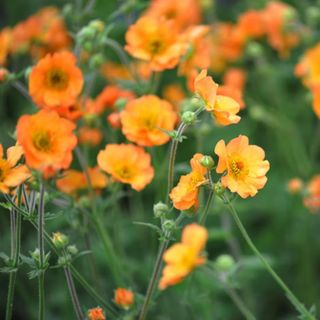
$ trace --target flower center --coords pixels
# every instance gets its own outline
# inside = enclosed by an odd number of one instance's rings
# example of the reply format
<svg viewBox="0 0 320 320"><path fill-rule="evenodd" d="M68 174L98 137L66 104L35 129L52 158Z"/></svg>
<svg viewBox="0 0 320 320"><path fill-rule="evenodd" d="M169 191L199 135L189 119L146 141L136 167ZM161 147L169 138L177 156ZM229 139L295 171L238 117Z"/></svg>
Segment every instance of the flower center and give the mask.
<svg viewBox="0 0 320 320"><path fill-rule="evenodd" d="M66 73L63 70L59 69L53 69L49 71L46 77L46 83L48 87L54 89L59 90L63 90L67 87L68 83L68 77Z"/></svg>
<svg viewBox="0 0 320 320"><path fill-rule="evenodd" d="M159 40L160 39L156 39L152 41L149 44L149 49L152 55L155 55L161 52L162 50L163 52L164 44L163 46L163 41Z"/></svg>
<svg viewBox="0 0 320 320"><path fill-rule="evenodd" d="M32 140L34 146L38 151L47 152L52 148L52 143L49 132L43 131L38 131L33 135Z"/></svg>
<svg viewBox="0 0 320 320"><path fill-rule="evenodd" d="M235 160L233 159L230 164L230 167L232 172L235 177L238 177L240 175L244 168L244 164L243 162L239 160Z"/></svg>
<svg viewBox="0 0 320 320"><path fill-rule="evenodd" d="M121 166L123 167L118 168L117 173L122 179L127 179L127 180L132 178L133 176L133 174L132 169L126 166Z"/></svg>

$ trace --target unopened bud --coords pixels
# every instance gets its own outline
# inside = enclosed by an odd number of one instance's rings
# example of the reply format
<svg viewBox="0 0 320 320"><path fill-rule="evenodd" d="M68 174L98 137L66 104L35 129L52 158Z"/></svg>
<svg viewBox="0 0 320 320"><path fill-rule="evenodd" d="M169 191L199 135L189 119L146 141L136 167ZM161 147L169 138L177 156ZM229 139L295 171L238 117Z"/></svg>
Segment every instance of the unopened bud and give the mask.
<svg viewBox="0 0 320 320"><path fill-rule="evenodd" d="M212 157L206 155L202 157L200 161L200 164L204 167L210 170L214 165L214 161Z"/></svg>
<svg viewBox="0 0 320 320"><path fill-rule="evenodd" d="M128 101L128 99L124 98L121 98L117 99L114 105L116 109L120 111L123 110L126 105Z"/></svg>
<svg viewBox="0 0 320 320"><path fill-rule="evenodd" d="M100 67L104 62L105 60L103 55L101 54L95 54L90 58L89 62L89 66L91 69L95 69L100 68Z"/></svg>
<svg viewBox="0 0 320 320"><path fill-rule="evenodd" d="M65 247L68 244L69 240L67 236L59 232L55 232L57 233L53 233L52 237L52 241L57 248L61 249Z"/></svg>
<svg viewBox="0 0 320 320"><path fill-rule="evenodd" d="M78 253L78 250L76 246L74 245L69 245L67 248L67 250L70 254L75 255Z"/></svg>
<svg viewBox="0 0 320 320"><path fill-rule="evenodd" d="M168 206L164 203L160 201L159 203L154 204L153 209L154 214L156 218L160 218L164 217L168 214L169 210Z"/></svg>
<svg viewBox="0 0 320 320"><path fill-rule="evenodd" d="M235 264L235 261L233 257L227 254L223 254L218 257L217 258L214 263L216 269L219 271L223 272L230 271L231 267L232 269Z"/></svg>
<svg viewBox="0 0 320 320"><path fill-rule="evenodd" d="M182 115L182 120L185 124L190 125L194 124L197 119L197 117L195 113L191 111L185 111Z"/></svg>
<svg viewBox="0 0 320 320"><path fill-rule="evenodd" d="M172 232L176 227L175 221L171 220L167 220L163 223L162 227L165 232Z"/></svg>
<svg viewBox="0 0 320 320"><path fill-rule="evenodd" d="M100 33L105 29L105 25L103 21L96 19L98 20L94 20L89 23L89 27L95 30Z"/></svg>
<svg viewBox="0 0 320 320"><path fill-rule="evenodd" d="M214 184L214 191L216 195L221 196L224 194L225 190L225 188L219 180L218 182Z"/></svg>

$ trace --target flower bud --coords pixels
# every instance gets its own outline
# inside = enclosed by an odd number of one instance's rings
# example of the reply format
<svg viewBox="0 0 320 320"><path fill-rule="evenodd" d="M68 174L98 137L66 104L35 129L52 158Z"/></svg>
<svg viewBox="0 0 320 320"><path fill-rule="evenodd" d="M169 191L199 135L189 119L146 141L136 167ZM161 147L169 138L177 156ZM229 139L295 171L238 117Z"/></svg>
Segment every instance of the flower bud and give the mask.
<svg viewBox="0 0 320 320"><path fill-rule="evenodd" d="M221 196L224 194L225 190L225 188L219 180L218 182L214 184L214 191L216 195Z"/></svg>
<svg viewBox="0 0 320 320"><path fill-rule="evenodd" d="M197 119L197 117L195 113L191 111L185 111L182 115L182 120L185 124L190 125L194 124Z"/></svg>
<svg viewBox="0 0 320 320"><path fill-rule="evenodd" d="M58 259L58 265L63 266L67 265L71 260L71 256L67 254L66 256L60 256Z"/></svg>
<svg viewBox="0 0 320 320"><path fill-rule="evenodd" d="M172 232L176 227L175 221L171 220L165 220L162 225L162 227L163 231L168 232Z"/></svg>
<svg viewBox="0 0 320 320"><path fill-rule="evenodd" d="M227 254L223 254L223 255L218 256L214 263L215 267L218 271L225 272L230 271L231 267L232 269L235 264L235 261L233 257Z"/></svg>
<svg viewBox="0 0 320 320"><path fill-rule="evenodd" d="M37 247L33 252L30 253L32 258L37 261L39 261L40 257L40 251Z"/></svg>
<svg viewBox="0 0 320 320"><path fill-rule="evenodd" d="M249 43L247 47L247 53L250 57L254 58L258 58L262 56L263 54L263 47L258 43L253 41Z"/></svg>
<svg viewBox="0 0 320 320"><path fill-rule="evenodd" d="M65 247L69 242L69 240L67 236L59 232L55 232L57 233L53 233L52 237L52 241L57 248L61 249Z"/></svg>
<svg viewBox="0 0 320 320"><path fill-rule="evenodd" d="M124 98L120 98L118 99L117 99L114 105L115 108L120 111L124 109L128 101L128 99Z"/></svg>
<svg viewBox="0 0 320 320"><path fill-rule="evenodd" d="M160 201L161 202L157 202L159 203L154 204L153 209L154 214L156 218L165 218L169 211L169 207L164 203Z"/></svg>
<svg viewBox="0 0 320 320"><path fill-rule="evenodd" d="M103 309L99 307L97 307L95 308L89 309L87 314L88 318L88 320L106 320L106 318Z"/></svg>
<svg viewBox="0 0 320 320"><path fill-rule="evenodd" d="M76 246L74 245L70 245L67 247L67 251L72 255L76 255L78 252L78 250Z"/></svg>
<svg viewBox="0 0 320 320"><path fill-rule="evenodd" d="M89 66L91 69L95 69L100 68L100 67L104 62L105 60L103 55L98 53L99 54L95 54L90 58L89 62Z"/></svg>
<svg viewBox="0 0 320 320"><path fill-rule="evenodd" d="M127 310L130 308L134 301L134 293L130 290L129 290L122 288L117 288L115 292L114 301L116 304L126 310Z"/></svg>
<svg viewBox="0 0 320 320"><path fill-rule="evenodd" d="M105 27L105 25L103 21L97 19L95 20L94 20L89 23L89 27L93 29L97 32L100 33L104 31Z"/></svg>
<svg viewBox="0 0 320 320"><path fill-rule="evenodd" d="M214 165L214 161L212 157L206 155L202 157L200 161L200 164L204 167L210 170L211 169L212 169Z"/></svg>

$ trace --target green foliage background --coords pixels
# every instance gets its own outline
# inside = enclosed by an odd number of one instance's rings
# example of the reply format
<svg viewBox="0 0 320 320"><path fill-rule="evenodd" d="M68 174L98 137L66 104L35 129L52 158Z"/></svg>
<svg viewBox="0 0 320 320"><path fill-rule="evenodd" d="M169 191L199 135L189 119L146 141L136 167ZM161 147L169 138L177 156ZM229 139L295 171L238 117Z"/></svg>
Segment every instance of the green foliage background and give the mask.
<svg viewBox="0 0 320 320"><path fill-rule="evenodd" d="M253 199L236 200L235 205L258 248L269 258L274 267L308 308L315 304L319 309L320 284L319 279L320 255L320 220L318 215L313 215L304 207L301 198L287 194L286 186L288 179L298 176L306 181L319 172L319 123L311 109L311 100L306 90L293 74L294 67L304 50L314 44L306 41L293 51L289 60L281 60L267 45L263 46L262 60L257 61L247 57L238 63L248 71L248 81L245 91L246 110L242 111L242 119L239 125L222 128L210 128L208 132L201 121L196 128L187 131L188 140L179 146L177 162L177 176L187 169L188 161L196 151L212 155L216 142L221 139L228 140L240 134L248 135L251 142L264 148L271 166L266 187ZM151 185L140 194L124 187L120 190L125 194L104 211L104 227L108 229L114 242L125 276L123 286L130 287L136 292L144 294L152 269L158 245L157 235L151 230L133 224L133 220L155 223L152 211L153 204L165 197L166 179L159 168L166 161L168 145L150 151L158 174ZM282 292L253 256L230 219L224 206L217 199L207 222L211 240L206 247L210 261L224 253L230 253L228 243L235 241L241 250L240 268L233 279L242 296L259 320L282 319L296 319L295 312ZM243 319L217 280L199 270L181 284L165 291L151 310L149 319L159 320L174 319L225 319L230 320ZM51 269L45 275L47 319L73 319L74 316L62 269ZM17 119L21 114L32 112L32 106L12 88L3 85L0 89L0 142L7 147L14 142L8 133L13 133ZM112 300L115 284L105 263L101 245L92 230L91 239L96 268L94 272L85 257L78 260L75 265L93 285L103 292L106 298ZM27 280L28 267L23 266L18 275L14 314L14 319L36 319L37 309L37 280ZM44 6L55 5L61 8L69 2L65 1L23 0L5 0L0 3L1 26L12 26ZM85 241L79 234L79 213L68 208L55 219L48 221L46 228L49 233L58 230L66 233L79 249L85 249ZM216 7L218 19L234 21L239 14L250 8L260 8L266 1L240 1L217 1ZM0 251L8 252L10 247L9 230L9 216L7 210L1 209L0 222ZM91 17L105 20L121 3L113 0L98 0ZM36 231L25 221L22 230L22 251L26 255L36 247ZM128 25L139 15L136 11L127 16L120 16L116 21L116 28L112 35L123 44L123 35ZM8 278L7 274L0 274L0 315L4 314ZM290 1L300 14L300 19L304 21L306 9L316 1L297 1ZM95 302L77 285L82 306L89 308L96 306ZM173 72L166 72L161 84L174 81ZM113 195L112 190L106 192L104 198L107 202ZM93 153L90 163L94 164L97 149ZM106 84L101 78L96 90ZM23 68L29 62L22 61ZM113 53L106 53L113 59ZM53 206L50 210L58 210Z"/></svg>

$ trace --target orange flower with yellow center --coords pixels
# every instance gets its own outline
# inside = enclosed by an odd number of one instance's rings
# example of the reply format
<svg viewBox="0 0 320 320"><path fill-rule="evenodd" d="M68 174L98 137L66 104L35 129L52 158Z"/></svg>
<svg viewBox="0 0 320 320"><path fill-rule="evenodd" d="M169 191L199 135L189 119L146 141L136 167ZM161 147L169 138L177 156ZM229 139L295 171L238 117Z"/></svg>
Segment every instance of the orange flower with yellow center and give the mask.
<svg viewBox="0 0 320 320"><path fill-rule="evenodd" d="M129 309L130 307L134 302L134 293L130 290L123 288L117 288L115 292L114 298L114 302L119 306L125 309Z"/></svg>
<svg viewBox="0 0 320 320"><path fill-rule="evenodd" d="M25 165L17 165L17 163L23 155L23 151L21 146L14 146L7 149L7 158L5 159L2 145L0 143L0 191L4 193L9 193L10 189L18 186L31 176L31 175L28 169Z"/></svg>
<svg viewBox="0 0 320 320"><path fill-rule="evenodd" d="M88 320L106 320L106 318L103 309L99 307L97 307L88 310Z"/></svg>
<svg viewBox="0 0 320 320"><path fill-rule="evenodd" d="M135 24L130 27L126 34L126 40L127 44L124 48L134 57L149 62L150 66L153 71L161 71L173 68L177 65L182 54L185 52L186 44L182 42L179 35L174 22L161 18L148 16L144 16L138 20Z"/></svg>
<svg viewBox="0 0 320 320"><path fill-rule="evenodd" d="M20 118L17 125L17 140L23 149L27 165L32 168L41 171L47 176L54 173L55 171L68 168L72 160L72 151L75 147L77 143L77 139L73 132L75 125L70 121L59 117L59 116L56 112L47 110L42 110L33 115L25 115Z"/></svg>
<svg viewBox="0 0 320 320"><path fill-rule="evenodd" d="M190 163L192 170L189 174L182 176L181 177L177 186L173 188L169 196L172 201L175 208L179 210L185 210L189 209L193 207L198 208L198 201L199 187L207 183L206 174L208 170L199 163L204 155L198 153L193 156Z"/></svg>
<svg viewBox="0 0 320 320"><path fill-rule="evenodd" d="M83 76L81 70L76 65L76 58L71 52L57 52L59 53L49 54L42 58L32 70L29 79L29 93L37 105L41 107L50 108L72 105L76 103L77 98L81 91L83 86Z"/></svg>
<svg viewBox="0 0 320 320"><path fill-rule="evenodd" d="M248 137L240 135L240 136L232 140L226 145L224 141L220 140L217 144L214 151L219 157L219 161L216 170L217 173L227 173L221 177L221 183L230 190L239 194L242 198L246 198L249 196L255 196L259 189L263 188L267 181L266 173L269 171L270 165L268 161L263 159L266 157L263 149L255 145L249 145Z"/></svg>
<svg viewBox="0 0 320 320"><path fill-rule="evenodd" d="M203 227L194 223L186 226L182 233L181 243L177 243L173 245L164 253L163 258L166 264L163 270L162 276L159 283L159 289L163 290L182 281L192 270L198 266L203 265L206 261L205 257L201 256L201 253L204 249L208 236L207 230Z"/></svg>
<svg viewBox="0 0 320 320"><path fill-rule="evenodd" d="M127 139L142 146L150 146L161 145L169 141L170 137L162 130L170 131L174 129L175 124L177 120L177 116L172 105L168 102L153 95L147 95L131 101L127 104L124 110L121 114L122 131Z"/></svg>
<svg viewBox="0 0 320 320"><path fill-rule="evenodd" d="M71 169L65 171L62 178L57 179L56 184L58 189L63 192L67 194L74 195L79 191L87 189L88 185L87 180L85 174L81 171ZM97 166L93 168L88 168L88 172L90 180L91 187L97 191L104 188L108 185L108 180L105 174L103 174Z"/></svg>
<svg viewBox="0 0 320 320"><path fill-rule="evenodd" d="M207 70L202 70L199 75L195 78L194 85L195 93L199 95L203 101L205 105L207 111L211 112L217 123L224 126L237 123L242 119L237 115L240 109L239 103L230 97L222 95L217 95L218 86L211 77L207 76Z"/></svg>
<svg viewBox="0 0 320 320"><path fill-rule="evenodd" d="M101 169L111 175L115 180L123 183L130 184L133 189L137 191L144 189L146 185L150 183L154 175L154 170L151 164L151 158L149 154L145 152L143 148L130 144L108 144L105 149L99 152L97 159L98 164Z"/></svg>

